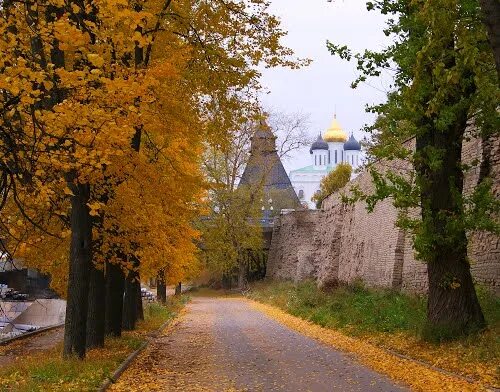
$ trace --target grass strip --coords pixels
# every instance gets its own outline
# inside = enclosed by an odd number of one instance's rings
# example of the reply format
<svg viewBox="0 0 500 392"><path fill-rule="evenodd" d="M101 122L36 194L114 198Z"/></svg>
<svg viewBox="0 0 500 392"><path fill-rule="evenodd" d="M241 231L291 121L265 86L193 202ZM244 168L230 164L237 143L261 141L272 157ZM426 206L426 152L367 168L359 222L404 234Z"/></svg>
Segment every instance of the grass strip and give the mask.
<svg viewBox="0 0 500 392"><path fill-rule="evenodd" d="M0 369L0 390L20 392L31 391L94 391L99 389L103 382L111 376L122 362L133 352L143 345L148 336L160 328L165 322L174 318L187 301L187 297L183 296L179 298L172 298L165 307L155 303L145 306L145 320L138 323L136 331L124 331L122 338L107 338L103 348L89 350L84 361L73 358L66 360L62 359L62 343L53 349L38 352L19 358L14 362Z"/></svg>

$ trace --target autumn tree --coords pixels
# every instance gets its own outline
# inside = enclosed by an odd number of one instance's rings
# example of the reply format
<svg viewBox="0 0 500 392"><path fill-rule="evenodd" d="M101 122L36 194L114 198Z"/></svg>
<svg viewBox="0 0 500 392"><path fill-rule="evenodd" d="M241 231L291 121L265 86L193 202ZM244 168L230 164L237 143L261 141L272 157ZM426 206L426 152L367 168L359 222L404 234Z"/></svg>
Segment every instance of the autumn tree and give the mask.
<svg viewBox="0 0 500 392"><path fill-rule="evenodd" d="M336 192L342 188L350 181L352 173L352 168L349 164L345 163L339 163L334 170L329 173L321 180L320 189L313 195L312 199L316 204L316 208L320 209L324 199L333 193Z"/></svg>
<svg viewBox="0 0 500 392"><path fill-rule="evenodd" d="M281 45L280 40L284 35L276 18L268 12L269 3L248 1L232 2L148 1L139 3L111 0L99 2L4 2L0 11L0 44L3 56L0 61L1 117L0 123L2 235L12 257L26 256L26 264L54 273L53 281L67 285L66 293L68 300L64 355L84 357L87 336L102 344L102 332L88 331L102 322L102 302L96 301L102 289L104 272L114 299L107 298L106 308L118 311L113 317L117 335L124 321L118 314L124 305L129 307L128 325L133 328L135 299L140 275L149 277L166 268L172 277L186 275L194 262L196 231L190 226L202 195L199 166L204 144L228 141L228 129L234 129L249 108L255 108L259 87L258 65L297 67L302 63L291 58L292 51ZM130 289L123 304L124 282ZM88 323L88 314L99 318Z"/></svg>
<svg viewBox="0 0 500 392"><path fill-rule="evenodd" d="M429 329L442 337L468 333L485 327L485 321L474 288L467 251L467 232L471 230L498 230L498 222L494 220L500 206L491 189L491 180L485 175L471 196L464 194L463 179L470 167L462 162L462 144L468 137L488 138L499 133L498 101L499 93L493 53L488 43L479 3L473 0L437 0L416 2L403 0L384 0L367 3L368 9L376 9L389 17L385 33L394 38L393 43L381 52L366 51L362 54L352 53L347 47L329 44L330 51L348 60L355 57L360 74L353 87L371 77L379 76L383 70L394 70L393 90L388 94L386 103L371 107L371 111L379 114L378 120L369 129L375 136L375 142L369 151L372 158L385 160L402 159L410 161L415 171L413 175L390 170L381 173L373 163L369 165L376 189L373 195L361 195L371 209L379 199L391 197L402 212L398 223L414 233L414 245L418 258L427 262L429 289L427 320ZM410 212L419 209L420 215L417 219Z"/></svg>
<svg viewBox="0 0 500 392"><path fill-rule="evenodd" d="M6 56L2 64L3 115L2 122L2 168L10 179L10 188L4 189L14 209L12 214L7 214L7 220L19 213L24 221L40 232L45 231L47 236L60 236L61 231L48 234L48 221L52 215L61 217L62 223L71 229L70 241L65 350L66 355L76 354L82 358L85 351L85 333L87 309L88 273L92 259L92 216L91 184L102 174L102 167L126 149L137 121L136 112L129 110L137 96L143 95L145 84L136 83L138 75L131 73L118 73L106 67L104 58L113 52L107 39L109 26L102 19L106 14L104 4L98 17L96 8L82 3L36 2L12 2L2 7L1 32L2 53ZM96 28L98 19L102 28ZM120 15L115 21L126 16Z"/></svg>
<svg viewBox="0 0 500 392"><path fill-rule="evenodd" d="M277 150L281 157L286 157L295 150L307 144L309 140L306 130L308 124L306 116L298 113L284 113L277 111L269 111L264 114L255 113L254 118L242 122L237 129L229 133L230 139L228 143L208 147L205 154L203 168L209 184L208 199L208 214L202 217L199 223L202 234L202 257L209 270L219 278L230 279L235 269L238 268L239 288L245 285L246 269L253 266L251 260L263 260L263 244L261 222L263 215L262 208L270 208L268 200L272 200L273 215L283 208L290 208L290 203L278 190L264 191L265 178L269 173L265 174L257 183L244 187L238 187L249 158L252 138L264 122L278 138ZM266 167L267 162L253 162L265 172L272 169Z"/></svg>

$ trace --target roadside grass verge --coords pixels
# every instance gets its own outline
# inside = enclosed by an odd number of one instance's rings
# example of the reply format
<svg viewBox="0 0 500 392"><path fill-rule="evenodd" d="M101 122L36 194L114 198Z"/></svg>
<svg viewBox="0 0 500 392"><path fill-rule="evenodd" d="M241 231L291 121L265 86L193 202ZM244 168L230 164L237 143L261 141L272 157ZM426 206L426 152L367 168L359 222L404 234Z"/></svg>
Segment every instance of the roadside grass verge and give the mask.
<svg viewBox="0 0 500 392"><path fill-rule="evenodd" d="M253 285L248 297L257 301L278 307L288 313L324 327L340 331L346 335L356 337L380 347L423 361L433 366L480 381L491 386L500 387L500 299L493 296L483 289L479 288L478 293L489 326L487 331L452 341L444 342L430 342L422 338L422 332L425 324L426 306L426 298L387 290L378 290L368 289L359 284L338 287L328 292L320 291L312 281L296 284L289 282L260 282Z"/></svg>
<svg viewBox="0 0 500 392"><path fill-rule="evenodd" d="M96 391L106 378L110 376L129 354L138 349L147 338L147 335L157 330L162 324L171 319L179 312L187 301L189 297L183 296L179 298L171 298L166 306L153 303L144 307L145 320L139 322L136 331L124 331L121 338L106 338L105 347L88 351L86 359L82 361L75 358L62 360L62 341L56 348L31 354L25 357L20 357L14 362L0 369L0 391L14 391L18 392L31 391Z"/></svg>

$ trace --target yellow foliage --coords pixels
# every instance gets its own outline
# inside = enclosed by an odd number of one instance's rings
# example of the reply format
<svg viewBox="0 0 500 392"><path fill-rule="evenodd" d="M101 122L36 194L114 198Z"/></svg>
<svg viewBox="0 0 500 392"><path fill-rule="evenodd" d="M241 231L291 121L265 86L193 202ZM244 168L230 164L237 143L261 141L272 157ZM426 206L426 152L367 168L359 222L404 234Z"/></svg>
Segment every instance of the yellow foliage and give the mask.
<svg viewBox="0 0 500 392"><path fill-rule="evenodd" d="M49 0L44 2L6 2L0 11L0 89L5 92L0 99L0 166L2 173L11 173L0 184L9 198L2 210L0 235L14 258L22 257L24 264L50 273L56 289L62 293L67 276L71 189L75 183L88 184L92 193L87 205L95 226L93 230L94 262L99 265L106 261L121 263L124 268L135 268L132 259L139 258L141 277L154 277L158 269L165 269L169 281L183 280L198 271L196 242L200 236L192 223L204 207L206 185L200 168L205 147L230 143L229 133L256 107L256 100L260 87L258 65L295 67L308 62L291 59L291 50L281 45L279 40L285 35L265 2L243 1L228 7L225 2L207 2L147 0L136 6L125 0L96 0L94 9L81 3ZM140 131L140 148L131 149L131 140Z"/></svg>

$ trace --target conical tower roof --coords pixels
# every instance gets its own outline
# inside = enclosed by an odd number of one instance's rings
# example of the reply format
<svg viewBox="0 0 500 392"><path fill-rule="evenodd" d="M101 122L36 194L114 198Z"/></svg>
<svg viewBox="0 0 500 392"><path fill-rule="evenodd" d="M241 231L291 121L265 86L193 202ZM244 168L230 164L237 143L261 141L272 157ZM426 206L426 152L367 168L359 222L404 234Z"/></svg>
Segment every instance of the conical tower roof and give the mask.
<svg viewBox="0 0 500 392"><path fill-rule="evenodd" d="M294 190L290 180L276 150L276 137L265 121L262 121L253 136L251 143L250 156L240 181L239 186L263 186L264 191L269 192L275 190L281 190L286 197L290 201L291 207L299 206L300 202Z"/></svg>

